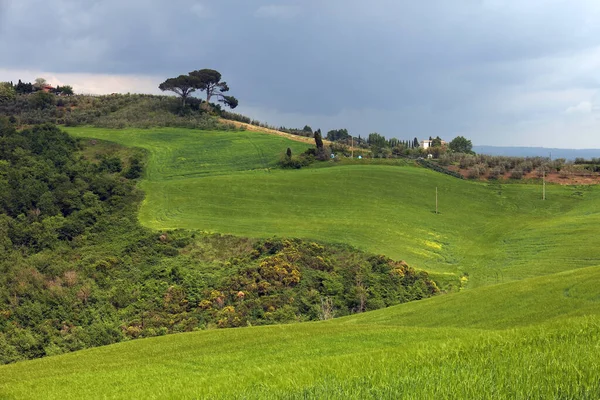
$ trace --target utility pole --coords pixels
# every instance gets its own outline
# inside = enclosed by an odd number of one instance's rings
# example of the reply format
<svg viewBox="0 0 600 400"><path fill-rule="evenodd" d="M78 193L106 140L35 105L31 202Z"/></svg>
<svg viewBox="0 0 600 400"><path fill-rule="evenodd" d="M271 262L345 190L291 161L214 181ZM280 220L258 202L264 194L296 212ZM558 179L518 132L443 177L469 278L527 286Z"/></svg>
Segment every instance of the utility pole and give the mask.
<svg viewBox="0 0 600 400"><path fill-rule="evenodd" d="M353 136L351 136L352 143L351 148L351 155L353 159Z"/></svg>
<svg viewBox="0 0 600 400"><path fill-rule="evenodd" d="M546 198L546 192L545 175L545 165L543 168L543 200L547 199Z"/></svg>

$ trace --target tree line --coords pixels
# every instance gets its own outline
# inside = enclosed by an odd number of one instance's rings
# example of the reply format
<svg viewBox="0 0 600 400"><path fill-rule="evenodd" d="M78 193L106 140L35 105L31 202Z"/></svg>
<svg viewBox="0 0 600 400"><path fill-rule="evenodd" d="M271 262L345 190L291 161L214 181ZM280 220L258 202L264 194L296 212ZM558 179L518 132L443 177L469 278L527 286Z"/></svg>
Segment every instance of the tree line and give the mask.
<svg viewBox="0 0 600 400"><path fill-rule="evenodd" d="M67 96L74 95L73 87L69 85L58 86L54 87L50 86L44 78L37 78L33 83L29 82L23 82L20 78L16 84L12 82L4 82L0 83L0 102L4 101L13 100L18 95L25 95L34 93L44 91L58 95L63 95Z"/></svg>

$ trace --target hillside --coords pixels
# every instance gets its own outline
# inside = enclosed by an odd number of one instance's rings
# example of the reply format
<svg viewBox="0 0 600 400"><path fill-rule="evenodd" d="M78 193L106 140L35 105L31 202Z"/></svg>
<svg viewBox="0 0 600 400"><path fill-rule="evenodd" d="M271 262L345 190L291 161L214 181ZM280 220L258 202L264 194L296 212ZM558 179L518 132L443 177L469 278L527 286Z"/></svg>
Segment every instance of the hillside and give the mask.
<svg viewBox="0 0 600 400"><path fill-rule="evenodd" d="M238 121L225 119L221 118L219 121L223 124L229 124L241 129L251 131L264 133L281 136L291 140L310 144L314 144L314 139L306 137L291 134L274 129L264 127ZM323 142L327 145L331 144L331 142L324 140Z"/></svg>
<svg viewBox="0 0 600 400"><path fill-rule="evenodd" d="M93 226L51 258L48 252L18 261L43 269L45 280L25 280L32 291L52 287L64 299L77 296L80 280L72 287L51 278L51 265L62 274L72 265L81 266L85 279L100 277L109 291L94 298L100 313L117 304L113 318L125 316L126 324L103 318L94 337L102 339L125 328L129 338L181 331L211 314L219 320L204 320L206 330L132 341L0 367L0 398L92 398L595 398L600 389L596 375L599 357L600 291L595 283L600 276L597 231L600 215L598 186L547 186L547 201L541 200L539 185L472 182L446 176L401 160L328 161L298 170L278 170L277 161L289 146L295 155L311 146L276 135L245 131L203 131L175 128L118 130L72 127L67 132L83 140L82 155L110 168L109 155L122 153L127 168L135 148L142 148L147 156L145 172L137 187L146 195L137 215L144 229L126 215L107 216L102 228ZM237 290L244 284L252 291L255 274L271 275L279 285L295 275L285 262L301 259L307 269L298 270L319 282L326 293L338 293L342 318L326 321L274 326L252 326L261 312L276 322L290 322L287 306L266 295L239 325L246 302ZM388 276L410 280L421 276L403 265L370 253L406 260L411 267L429 272L439 282L458 292L359 314L341 306L352 295L358 300L367 280L373 290L365 290L376 306L396 304L399 297L421 298L426 281L397 295L391 292L399 287ZM310 290L297 293L286 289L278 299L301 307L310 299L313 312L327 309L327 301ZM81 331L66 326L63 341L86 340ZM80 313L79 304L66 311L92 322L97 314ZM131 290L112 283L109 279L138 282ZM21 334L17 343L24 348L30 344L31 336ZM21 316L37 315L30 302ZM439 214L434 213L436 187L439 194ZM95 241L111 244L102 249L93 248ZM243 328L213 330L217 326L247 326ZM115 192L115 201L134 201ZM228 295L212 295L211 286ZM104 235L112 225L116 236ZM0 349L7 348L0 334ZM349 244L369 253L356 252ZM332 274L324 279L325 268Z"/></svg>
<svg viewBox="0 0 600 400"><path fill-rule="evenodd" d="M145 164L143 150L94 139L76 140L50 124L19 131L0 118L0 249L3 256L0 260L0 364L58 354L138 338L205 329L319 320L371 310L435 295L440 291L427 274L404 263L347 246L292 239L253 239L202 233L195 230L165 230L158 232L140 226L136 211L143 196L135 185ZM243 133L229 133L229 139L237 138L232 158L228 159L223 132L204 133L202 147L214 156L204 158L215 163L208 173L222 174L224 166L243 168L262 167L262 160L250 157L256 149L266 150L284 139L267 135L255 141ZM241 156L248 143L254 144L246 157Z"/></svg>
<svg viewBox="0 0 600 400"><path fill-rule="evenodd" d="M142 224L154 229L183 228L261 238L274 236L310 238L324 241L350 244L366 251L406 260L410 265L433 272L467 276L472 287L535 276L599 264L600 257L595 250L599 240L593 233L600 219L598 204L600 189L594 186L578 187L547 186L548 201L541 200L541 187L536 185L485 183L463 181L408 164L388 165L361 165L358 161L351 164L329 162L321 165L331 167L294 170L271 169L288 146L297 154L308 146L276 136L252 132L203 132L188 130L108 130L69 128L69 132L79 137L93 137L144 148L150 152L148 171L140 186L147 195L139 213ZM439 193L439 215L434 214L436 186ZM561 245L568 236L569 246Z"/></svg>
<svg viewBox="0 0 600 400"><path fill-rule="evenodd" d="M188 108L182 110L179 100L172 96L163 96L140 94L116 94L98 96L88 95L61 96L49 95L42 92L31 94L17 95L13 102L0 102L0 116L10 117L13 122L22 127L45 123L51 123L69 126L91 126L116 129L131 128L178 127L200 129L235 129L232 124L220 122L217 116L200 108L201 100L197 99L191 100Z"/></svg>
<svg viewBox="0 0 600 400"><path fill-rule="evenodd" d="M137 341L66 355L1 367L0 396L17 399L34 397L41 392L48 399L95 398L141 398L154 399L177 398L402 398L563 398L594 399L600 389L597 377L600 355L597 345L600 322L599 291L593 282L600 278L600 266L463 292L331 321L292 325L199 332Z"/></svg>

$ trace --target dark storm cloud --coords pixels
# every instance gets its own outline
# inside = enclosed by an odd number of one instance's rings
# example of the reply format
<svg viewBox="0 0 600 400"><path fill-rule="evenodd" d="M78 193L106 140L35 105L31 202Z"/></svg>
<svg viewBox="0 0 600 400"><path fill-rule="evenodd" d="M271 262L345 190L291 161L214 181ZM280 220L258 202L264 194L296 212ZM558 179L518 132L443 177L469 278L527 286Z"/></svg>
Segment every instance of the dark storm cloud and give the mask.
<svg viewBox="0 0 600 400"><path fill-rule="evenodd" d="M462 132L473 135L476 143L493 143L504 129L514 132L513 140L535 124L538 137L545 128L540 118L559 118L567 110L594 110L594 92L598 90L598 79L594 71L600 64L597 50L600 46L600 5L595 1L444 0L413 1L379 0L366 2L357 0L219 1L174 0L157 2L112 0L94 1L64 0L0 0L0 50L4 55L2 68L75 73L131 74L167 77L207 67L220 70L243 105L281 125L304 118L356 129L368 129L364 118L378 116L369 126L386 134L394 134L402 124L402 131L449 135ZM344 121L331 122L343 115Z"/></svg>

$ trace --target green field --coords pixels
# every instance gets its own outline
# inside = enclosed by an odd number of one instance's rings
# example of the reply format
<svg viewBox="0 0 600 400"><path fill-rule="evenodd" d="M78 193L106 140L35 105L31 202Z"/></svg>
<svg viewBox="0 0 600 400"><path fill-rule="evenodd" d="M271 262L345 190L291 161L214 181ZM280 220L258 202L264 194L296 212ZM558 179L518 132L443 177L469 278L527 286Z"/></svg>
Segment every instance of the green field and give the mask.
<svg viewBox="0 0 600 400"><path fill-rule="evenodd" d="M275 136L246 132L204 132L178 129L114 131L71 127L68 132L80 137L97 138L146 149L150 154L147 174L140 184L147 197L140 210L141 223L157 229L180 227L255 237L292 236L344 243L406 261L415 268L466 278L468 290L324 322L204 331L139 340L0 367L0 399L31 399L119 398L170 399L357 398L596 399L600 396L600 287L600 257L597 227L600 220L600 190L596 187L548 187L548 200L542 202L540 188L534 185L467 182L411 166L375 165L340 165L284 171L274 168L278 157L289 146L296 154L307 146ZM434 214L436 186L439 192L440 214Z"/></svg>
<svg viewBox="0 0 600 400"><path fill-rule="evenodd" d="M600 264L600 254L595 250L600 244L600 237L594 234L600 221L600 190L596 187L548 187L548 201L541 200L541 188L537 185L484 183L463 181L421 168L383 165L342 165L329 168L311 168L299 170L273 169L279 156L290 146L295 155L309 146L280 137L253 132L208 132L180 129L143 130L107 130L88 128L70 128L68 132L80 137L92 137L147 149L150 155L146 178L140 185L147 195L140 211L141 223L155 229L186 228L252 237L290 236L351 244L364 250L406 260L412 266L433 272L458 276L468 274L470 288ZM436 186L439 193L439 215L434 214Z"/></svg>
<svg viewBox="0 0 600 400"><path fill-rule="evenodd" d="M340 398L437 398L520 399L541 398L596 399L600 390L597 372L600 368L600 291L595 283L600 279L600 266L471 290L326 322L207 331L140 340L0 367L0 399L54 399L103 398L186 399Z"/></svg>

